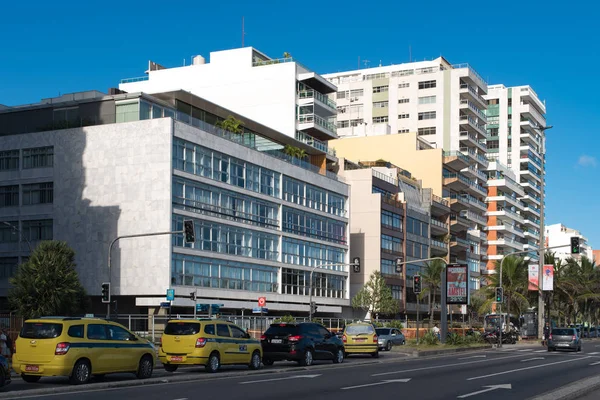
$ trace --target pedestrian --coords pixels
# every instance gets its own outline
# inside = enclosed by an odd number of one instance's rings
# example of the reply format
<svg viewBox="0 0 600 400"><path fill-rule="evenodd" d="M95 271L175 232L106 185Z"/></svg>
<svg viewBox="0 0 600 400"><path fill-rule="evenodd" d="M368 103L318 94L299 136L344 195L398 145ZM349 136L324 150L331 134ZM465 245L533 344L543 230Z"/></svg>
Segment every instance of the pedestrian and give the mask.
<svg viewBox="0 0 600 400"><path fill-rule="evenodd" d="M433 332L436 336L439 339L437 340L441 340L440 331L439 326L438 328L438 324L435 324L434 329L433 327Z"/></svg>
<svg viewBox="0 0 600 400"><path fill-rule="evenodd" d="M12 359L11 357L12 353L11 344L12 341L10 340L9 335L4 328L3 328L0 333L0 354L6 358L9 364L10 367Z"/></svg>
<svg viewBox="0 0 600 400"><path fill-rule="evenodd" d="M548 344L548 342L550 331L549 323L547 321L546 323L543 332L543 337L542 344L543 346L547 346Z"/></svg>

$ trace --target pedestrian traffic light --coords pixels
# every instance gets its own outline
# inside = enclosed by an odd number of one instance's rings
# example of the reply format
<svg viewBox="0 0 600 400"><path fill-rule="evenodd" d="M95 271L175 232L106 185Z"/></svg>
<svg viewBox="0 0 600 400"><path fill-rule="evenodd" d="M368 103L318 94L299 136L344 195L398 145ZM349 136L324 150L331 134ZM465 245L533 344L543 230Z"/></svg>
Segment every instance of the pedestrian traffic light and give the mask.
<svg viewBox="0 0 600 400"><path fill-rule="evenodd" d="M185 243L194 243L195 239L194 224L192 220L185 220L184 223Z"/></svg>
<svg viewBox="0 0 600 400"><path fill-rule="evenodd" d="M396 261L396 272L398 273L402 273L403 271L403 259L401 258L397 258Z"/></svg>
<svg viewBox="0 0 600 400"><path fill-rule="evenodd" d="M415 275L414 277L413 275L413 290L415 294L420 294L422 290L421 278L419 275Z"/></svg>
<svg viewBox="0 0 600 400"><path fill-rule="evenodd" d="M496 287L496 295L495 302L498 303L502 303L503 301L504 296L503 295L503 288L501 287Z"/></svg>
<svg viewBox="0 0 600 400"><path fill-rule="evenodd" d="M106 283L102 283L102 303L110 303L111 294L110 293L110 283L104 282Z"/></svg>
<svg viewBox="0 0 600 400"><path fill-rule="evenodd" d="M311 308L311 314L315 314L317 311L318 307L315 302L311 302L310 306Z"/></svg>
<svg viewBox="0 0 600 400"><path fill-rule="evenodd" d="M572 237L570 238L571 246L571 254L580 254L580 238L578 237Z"/></svg>
<svg viewBox="0 0 600 400"><path fill-rule="evenodd" d="M196 299L196 292L191 292L190 295L190 299L193 301L197 300Z"/></svg>
<svg viewBox="0 0 600 400"><path fill-rule="evenodd" d="M359 273L360 271L360 258L358 257L354 257L353 260L352 267L353 265L353 270L355 273Z"/></svg>

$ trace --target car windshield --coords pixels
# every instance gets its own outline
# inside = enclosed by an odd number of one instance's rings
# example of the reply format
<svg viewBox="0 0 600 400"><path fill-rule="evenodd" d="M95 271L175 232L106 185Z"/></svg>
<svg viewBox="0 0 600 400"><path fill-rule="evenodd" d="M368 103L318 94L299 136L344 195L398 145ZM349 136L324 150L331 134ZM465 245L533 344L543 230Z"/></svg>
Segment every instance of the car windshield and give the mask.
<svg viewBox="0 0 600 400"><path fill-rule="evenodd" d="M166 325L164 333L168 335L194 335L199 333L200 329L200 324L195 322L171 322Z"/></svg>
<svg viewBox="0 0 600 400"><path fill-rule="evenodd" d="M348 325L346 328L346 333L349 334L353 335L364 334L373 334L375 331L372 325Z"/></svg>
<svg viewBox="0 0 600 400"><path fill-rule="evenodd" d="M265 334L270 335L293 335L297 334L298 330L298 326L296 325L280 324L272 324L268 329L265 333Z"/></svg>
<svg viewBox="0 0 600 400"><path fill-rule="evenodd" d="M562 336L574 335L574 330L572 329L553 329L552 332L553 335Z"/></svg>
<svg viewBox="0 0 600 400"><path fill-rule="evenodd" d="M378 328L380 329L376 329L376 332L378 336L386 335L390 335L390 329L382 328Z"/></svg>
<svg viewBox="0 0 600 400"><path fill-rule="evenodd" d="M63 325L59 323L29 323L25 322L23 326L20 333L20 337L24 338L33 339L47 339L56 338L62 334Z"/></svg>

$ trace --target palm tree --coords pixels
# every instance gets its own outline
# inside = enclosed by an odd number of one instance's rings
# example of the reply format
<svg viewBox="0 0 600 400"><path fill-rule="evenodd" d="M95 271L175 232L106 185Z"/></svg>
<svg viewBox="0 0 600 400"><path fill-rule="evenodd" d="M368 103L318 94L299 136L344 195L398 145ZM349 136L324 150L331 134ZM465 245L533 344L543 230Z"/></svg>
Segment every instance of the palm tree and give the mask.
<svg viewBox="0 0 600 400"><path fill-rule="evenodd" d="M230 115L224 120L219 121L214 125L226 131L237 134L242 134L244 130L243 128L244 124L243 122Z"/></svg>
<svg viewBox="0 0 600 400"><path fill-rule="evenodd" d="M440 290L442 282L441 277L446 265L440 260L433 260L433 261L426 263L422 275L422 279L425 285L420 295L421 300L426 295L428 296L429 306L429 320L430 330L433 326L433 321L434 317L433 312L433 306L436 300L437 293L440 292L441 297L441 292Z"/></svg>

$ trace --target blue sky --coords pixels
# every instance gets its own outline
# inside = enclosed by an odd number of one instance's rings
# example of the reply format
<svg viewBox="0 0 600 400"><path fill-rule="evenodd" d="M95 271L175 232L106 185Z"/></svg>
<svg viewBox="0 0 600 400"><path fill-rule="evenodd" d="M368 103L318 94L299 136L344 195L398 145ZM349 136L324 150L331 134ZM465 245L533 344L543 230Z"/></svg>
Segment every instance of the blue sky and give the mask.
<svg viewBox="0 0 600 400"><path fill-rule="evenodd" d="M161 2L153 0L115 2L45 1L3 3L3 18L0 27L0 104L11 105L31 103L63 93L92 89L105 91L116 86L121 78L142 76L149 59L169 67L181 65L193 55L241 46L241 17L245 17L245 45L251 45L274 57L280 57L286 51L317 72L324 73L357 68L357 58L371 60L371 65L408 62L410 45L413 60L431 59L443 55L452 63L469 62L490 84L502 83L508 86L530 84L547 105L548 124L555 127L547 133L547 223L560 222L582 231L596 248L600 248L598 224L600 189L599 171L600 117L598 96L600 85L596 72L600 60L596 16L600 7L590 1L584 5L552 1L456 2L441 1L369 3L353 0L342 2L270 0L242 1L197 1Z"/></svg>

